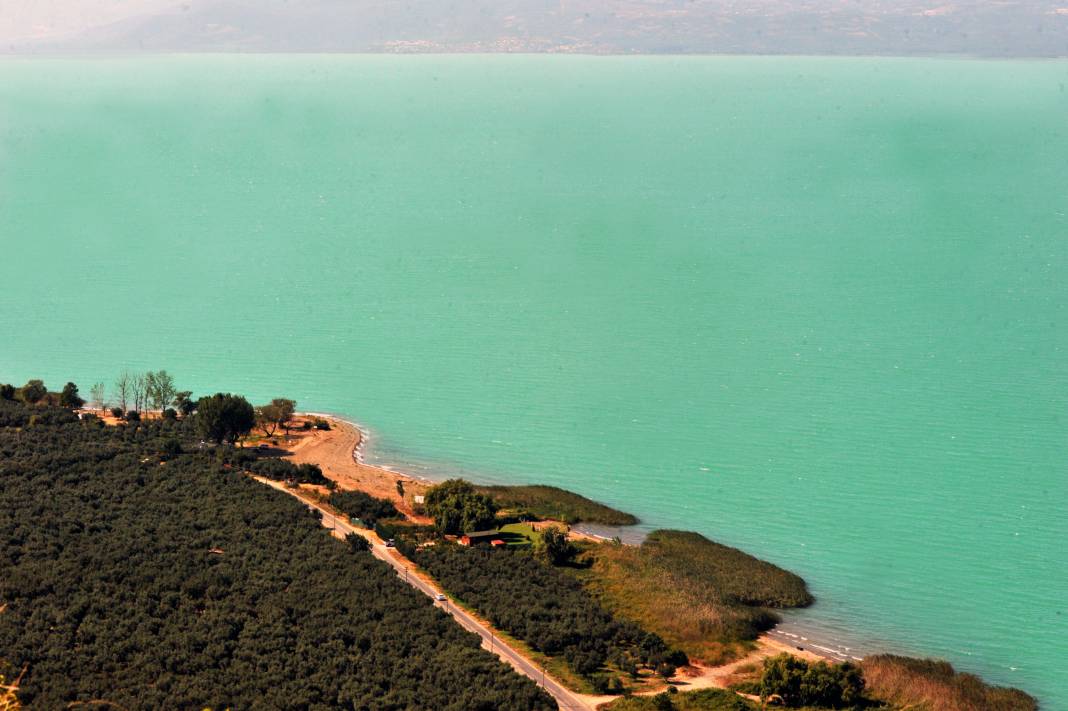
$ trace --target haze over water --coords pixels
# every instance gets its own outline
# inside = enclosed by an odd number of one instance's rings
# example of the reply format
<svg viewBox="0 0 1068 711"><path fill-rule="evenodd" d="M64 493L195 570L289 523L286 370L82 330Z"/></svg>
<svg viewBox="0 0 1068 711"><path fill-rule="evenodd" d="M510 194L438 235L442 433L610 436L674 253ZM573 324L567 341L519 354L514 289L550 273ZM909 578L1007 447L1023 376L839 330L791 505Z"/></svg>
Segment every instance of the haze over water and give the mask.
<svg viewBox="0 0 1068 711"><path fill-rule="evenodd" d="M936 656L1039 696L1046 708L1068 708L1068 427L1068 286L1068 63L869 59L468 56L214 57L0 63L0 315L0 381L112 382L120 368L167 368L184 388L297 398L301 407L343 413L374 430L374 456L418 473L561 485L635 513L649 526L691 528L803 574L820 602L791 623L859 647Z"/></svg>

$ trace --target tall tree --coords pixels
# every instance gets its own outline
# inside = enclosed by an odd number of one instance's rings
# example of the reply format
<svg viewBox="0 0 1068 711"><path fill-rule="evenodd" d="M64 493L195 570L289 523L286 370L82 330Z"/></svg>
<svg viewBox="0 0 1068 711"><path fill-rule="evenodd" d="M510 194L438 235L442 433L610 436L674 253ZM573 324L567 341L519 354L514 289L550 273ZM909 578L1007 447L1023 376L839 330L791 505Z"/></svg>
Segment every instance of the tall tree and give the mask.
<svg viewBox="0 0 1068 711"><path fill-rule="evenodd" d="M148 397L153 409L161 412L170 406L176 394L173 378L166 370L161 370L154 373L150 372L145 375L148 383Z"/></svg>
<svg viewBox="0 0 1068 711"><path fill-rule="evenodd" d="M277 424L282 426L287 436L290 422L294 414L296 405L295 401L284 398L276 398L272 400L271 405L277 409Z"/></svg>
<svg viewBox="0 0 1068 711"><path fill-rule="evenodd" d="M85 403L84 399L80 397L78 388L76 384L72 382L67 382L60 394L59 401L59 406L74 409L80 408Z"/></svg>
<svg viewBox="0 0 1068 711"><path fill-rule="evenodd" d="M106 391L104 383L98 382L92 385L90 389L90 396L92 405L97 409L104 411L107 405L106 400Z"/></svg>
<svg viewBox="0 0 1068 711"><path fill-rule="evenodd" d="M139 413L147 407L149 379L146 373L138 373L133 376L132 383L133 388L134 410Z"/></svg>
<svg viewBox="0 0 1068 711"><path fill-rule="evenodd" d="M280 416L280 409L273 403L261 406L256 408L256 424L264 433L268 437L272 437L277 430Z"/></svg>
<svg viewBox="0 0 1068 711"><path fill-rule="evenodd" d="M197 404L197 425L202 436L220 443L225 442L235 443L243 435L248 433L256 422L254 409L245 398L238 395L218 393L209 397L201 398Z"/></svg>
<svg viewBox="0 0 1068 711"><path fill-rule="evenodd" d="M134 386L133 382L134 376L127 370L123 370L116 379L115 386L115 396L118 406L124 414L128 411L129 400L132 398Z"/></svg>
<svg viewBox="0 0 1068 711"><path fill-rule="evenodd" d="M190 415L196 410L196 401L192 399L192 391L180 391L175 394L173 401L173 405L184 418Z"/></svg>

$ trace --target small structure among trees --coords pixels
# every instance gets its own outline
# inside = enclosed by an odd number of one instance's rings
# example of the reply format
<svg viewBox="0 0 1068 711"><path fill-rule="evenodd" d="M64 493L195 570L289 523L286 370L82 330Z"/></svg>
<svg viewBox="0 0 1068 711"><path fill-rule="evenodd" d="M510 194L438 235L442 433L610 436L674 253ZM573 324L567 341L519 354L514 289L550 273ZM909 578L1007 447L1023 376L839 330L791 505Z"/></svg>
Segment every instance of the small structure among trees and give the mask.
<svg viewBox="0 0 1068 711"><path fill-rule="evenodd" d="M494 529L479 531L474 531L463 534L459 539L460 545L471 546L487 543L491 543L500 536L499 530Z"/></svg>

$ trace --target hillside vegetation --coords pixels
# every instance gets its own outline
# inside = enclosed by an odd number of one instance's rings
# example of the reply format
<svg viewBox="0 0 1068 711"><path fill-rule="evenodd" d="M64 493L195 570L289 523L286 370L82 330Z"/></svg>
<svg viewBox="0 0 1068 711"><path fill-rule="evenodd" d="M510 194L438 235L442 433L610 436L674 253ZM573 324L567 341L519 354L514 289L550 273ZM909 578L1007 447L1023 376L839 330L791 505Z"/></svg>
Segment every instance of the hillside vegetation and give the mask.
<svg viewBox="0 0 1068 711"><path fill-rule="evenodd" d="M747 642L777 623L778 617L771 609L806 606L813 601L802 578L776 566L692 532L663 530L652 532L641 546L627 546L610 543L589 545L587 551L594 564L588 569L575 572L607 608L639 623L695 658L711 664L722 663L738 656L745 650Z"/></svg>
<svg viewBox="0 0 1068 711"><path fill-rule="evenodd" d="M569 524L588 523L610 526L626 526L638 524L639 520L633 515L615 509L572 492L552 486L540 485L517 485L515 486L476 486L477 490L491 497L500 509L507 509L520 514L526 514L533 518L558 520Z"/></svg>
<svg viewBox="0 0 1068 711"><path fill-rule="evenodd" d="M368 553L330 537L306 505L251 480L229 461L234 450L225 445L196 449L195 420L158 420L105 427L97 420L79 421L65 410L0 400L0 603L0 673L10 680L26 667L18 694L27 709L59 709L91 703L102 708L149 709L237 708L555 709L552 698L479 647L479 638L463 630Z"/></svg>
<svg viewBox="0 0 1068 711"><path fill-rule="evenodd" d="M731 691L716 689L705 689L696 691L672 694L666 692L651 696L635 696L623 697L601 707L602 711L754 711L757 706Z"/></svg>

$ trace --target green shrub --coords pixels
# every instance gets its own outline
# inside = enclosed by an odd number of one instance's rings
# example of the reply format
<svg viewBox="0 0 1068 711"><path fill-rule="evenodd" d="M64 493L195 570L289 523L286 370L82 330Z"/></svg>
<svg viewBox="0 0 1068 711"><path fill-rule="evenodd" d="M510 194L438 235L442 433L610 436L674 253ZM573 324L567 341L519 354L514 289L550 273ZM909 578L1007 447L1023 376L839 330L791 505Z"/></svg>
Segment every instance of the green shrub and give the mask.
<svg viewBox="0 0 1068 711"><path fill-rule="evenodd" d="M368 527L374 527L379 519L395 518L401 515L391 501L374 497L362 491L354 490L354 491L333 492L328 499L329 504L351 517L360 518Z"/></svg>

